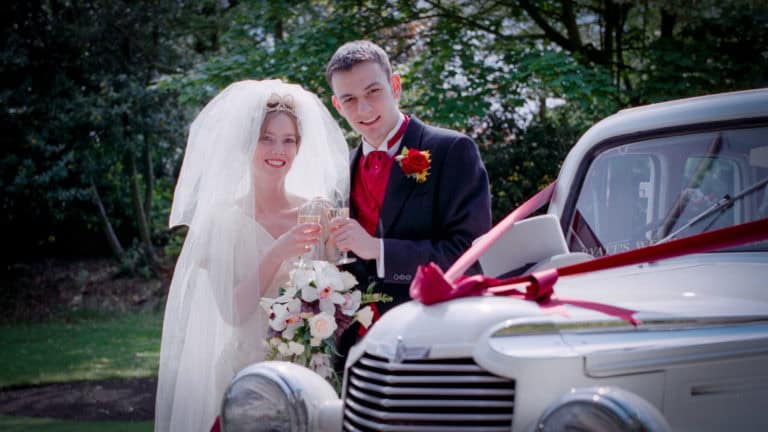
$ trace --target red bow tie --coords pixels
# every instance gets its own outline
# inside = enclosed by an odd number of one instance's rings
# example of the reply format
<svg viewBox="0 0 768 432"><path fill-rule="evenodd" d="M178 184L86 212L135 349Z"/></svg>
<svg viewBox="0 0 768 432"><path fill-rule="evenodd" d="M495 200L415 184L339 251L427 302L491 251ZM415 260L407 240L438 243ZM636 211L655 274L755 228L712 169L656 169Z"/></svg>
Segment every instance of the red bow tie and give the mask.
<svg viewBox="0 0 768 432"><path fill-rule="evenodd" d="M366 174L371 173L378 173L381 169L385 163L390 157L387 152L380 150L376 150L368 153L363 159L363 169Z"/></svg>

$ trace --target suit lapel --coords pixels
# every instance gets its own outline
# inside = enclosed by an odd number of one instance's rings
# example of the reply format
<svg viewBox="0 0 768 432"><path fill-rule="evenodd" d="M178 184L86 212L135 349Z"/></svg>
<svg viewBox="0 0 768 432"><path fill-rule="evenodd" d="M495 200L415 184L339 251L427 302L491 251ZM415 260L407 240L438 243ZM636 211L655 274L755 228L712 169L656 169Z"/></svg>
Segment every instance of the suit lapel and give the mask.
<svg viewBox="0 0 768 432"><path fill-rule="evenodd" d="M349 201L350 217L352 218L356 218L357 212L351 201L351 193L353 184L356 180L356 172L359 165L359 161L362 155L362 144L359 144L350 154L350 203Z"/></svg>
<svg viewBox="0 0 768 432"><path fill-rule="evenodd" d="M408 199L416 186L416 183L414 179L406 177L397 161L394 161L390 173L380 215L380 225L377 233L383 238L388 232L399 215L405 203ZM404 145L410 148L421 149L422 143L422 136L424 125L412 115L401 143L398 155Z"/></svg>

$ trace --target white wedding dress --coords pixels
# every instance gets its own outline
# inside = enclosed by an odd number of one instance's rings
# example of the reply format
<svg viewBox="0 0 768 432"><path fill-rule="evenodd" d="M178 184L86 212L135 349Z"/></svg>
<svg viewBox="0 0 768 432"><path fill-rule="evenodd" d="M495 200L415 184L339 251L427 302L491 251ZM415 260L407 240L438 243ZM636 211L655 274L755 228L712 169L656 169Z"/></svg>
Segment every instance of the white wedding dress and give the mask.
<svg viewBox="0 0 768 432"><path fill-rule="evenodd" d="M246 365L264 360L265 350L263 345L268 330L266 312L258 306L249 316L238 317L231 296L234 287L256 269L262 257L275 240L263 227L239 208L232 208L212 223L219 226L237 226L242 229L234 239L227 238L225 233L214 229L208 238L188 240L179 259L180 263L187 259L187 248L202 247L217 252L217 256L190 266L189 274L182 278L175 278L169 292L166 309L188 323L185 327L179 327L177 322L164 321L163 337L178 340L173 346L177 353L161 352L160 375L164 380L158 391L158 402L172 402L171 406L158 407L161 411L171 413L167 424L156 424L157 430L207 430L219 412L223 394L231 378ZM216 273L214 260L221 262L232 261L233 277L230 286L213 286L212 281L226 279ZM264 296L277 297L277 287L288 279L285 264ZM177 358L174 362L164 361Z"/></svg>
<svg viewBox="0 0 768 432"><path fill-rule="evenodd" d="M210 101L191 125L183 163L175 191L169 226L187 225L189 230L176 265L166 305L161 346L155 418L155 432L208 431L219 414L223 394L231 379L244 366L264 359L268 322L266 313L259 305L259 294L275 298L278 286L287 279L287 264L283 264L266 289L255 285L261 260L276 240L254 217L256 199L253 172L253 158L266 108L266 100L275 93L293 97L301 140L297 154L284 180L287 195L304 201L319 196L329 198L337 191L349 191L348 147L339 126L319 99L300 87L275 80L263 81L244 81L232 84ZM250 281L235 291L235 287L244 280ZM247 301L235 296L247 296Z"/></svg>

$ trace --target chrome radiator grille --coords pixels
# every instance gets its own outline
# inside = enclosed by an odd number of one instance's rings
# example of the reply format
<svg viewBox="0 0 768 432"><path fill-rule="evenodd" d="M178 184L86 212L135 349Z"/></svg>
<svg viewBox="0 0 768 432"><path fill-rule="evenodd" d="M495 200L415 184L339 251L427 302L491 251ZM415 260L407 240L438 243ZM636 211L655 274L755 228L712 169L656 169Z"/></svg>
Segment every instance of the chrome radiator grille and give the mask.
<svg viewBox="0 0 768 432"><path fill-rule="evenodd" d="M406 360L395 364L383 358L366 354L350 368L344 406L344 431L351 432L386 431L436 431L473 432L510 431L514 406L515 382L486 372L470 359Z"/></svg>

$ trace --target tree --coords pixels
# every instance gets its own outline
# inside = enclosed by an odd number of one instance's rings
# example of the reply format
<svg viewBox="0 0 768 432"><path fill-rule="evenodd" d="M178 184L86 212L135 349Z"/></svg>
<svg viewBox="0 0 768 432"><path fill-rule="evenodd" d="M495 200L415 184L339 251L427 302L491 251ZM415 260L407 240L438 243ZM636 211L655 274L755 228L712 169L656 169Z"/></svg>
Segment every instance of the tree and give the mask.
<svg viewBox="0 0 768 432"><path fill-rule="evenodd" d="M436 15L457 25L489 36L490 50L500 53L522 47L534 56L552 51L564 53L579 65L608 74L614 87L612 97L621 105L631 105L703 93L757 87L768 81L766 50L768 8L755 2L709 0L694 2L666 2L658 1L632 2L605 0L591 0L489 1L427 1L420 13Z"/></svg>
<svg viewBox="0 0 768 432"><path fill-rule="evenodd" d="M755 3L712 1L696 2L695 9L689 4L648 1L641 2L553 0L549 1L427 1L408 9L410 18L424 23L422 50L412 63L409 72L423 83L412 96L418 112L429 114L435 122L467 130L480 143L491 177L494 200L494 214L497 218L552 179L568 149L588 126L623 107L714 92L760 87L768 81L768 9ZM548 109L548 102L560 102Z"/></svg>
<svg viewBox="0 0 768 432"><path fill-rule="evenodd" d="M421 2L389 1L303 1L290 7L284 2L242 3L229 11L231 24L218 55L189 72L175 76L174 83L190 101L200 104L218 90L236 79L278 77L301 83L328 101L329 92L322 75L325 63L339 44L352 39L371 38L386 48L405 84L402 107L434 123L463 130L477 139L491 171L499 175L492 178L494 192L507 193L494 199L495 213L499 215L551 179L570 145L589 125L623 107L677 97L758 86L767 80L766 27L756 6L711 0L697 3L697 7L650 0L642 3L605 0L511 0L451 1L429 0ZM529 161L538 168L511 194L503 172L514 168L491 164L530 159L533 144L547 150L544 158ZM734 38L745 29L749 37ZM549 135L542 131L563 132Z"/></svg>
<svg viewBox="0 0 768 432"><path fill-rule="evenodd" d="M126 250L119 237L140 238L143 259L153 266L158 265L153 239L163 235L156 233L157 217L168 208L153 210L154 192L172 187L174 170L178 164L189 112L178 107L175 94L160 91L153 83L161 74L183 70L194 60L195 48L208 50L191 35L205 36L207 32L199 32L185 19L198 11L179 2L146 0L139 2L13 2L4 6L3 54L7 60L0 69L4 84L2 124L7 152L3 158L4 217L3 223L13 227L13 236L22 247L17 253L39 253L39 247L47 246L50 251L79 249L97 253L105 243L121 259ZM217 17L214 9L209 24L215 27ZM98 232L106 233L108 241L97 240Z"/></svg>
<svg viewBox="0 0 768 432"><path fill-rule="evenodd" d="M428 0L417 2L376 0L228 1L183 2L154 0L103 2L11 2L2 6L1 117L4 153L0 158L3 222L23 253L42 247L73 249L75 244L100 252L109 244L116 255L141 255L151 262L154 248L169 238L164 226L189 120L217 91L239 79L281 78L304 85L330 104L330 92L323 75L325 63L340 44L360 37L374 40L386 48L404 81L403 109L435 124L463 130L477 140L491 176L495 217L499 217L553 178L564 155L580 134L597 120L624 107L685 96L763 86L768 82L768 11L756 2L707 0L671 4L657 0L634 2L607 0Z"/></svg>

